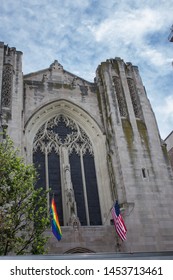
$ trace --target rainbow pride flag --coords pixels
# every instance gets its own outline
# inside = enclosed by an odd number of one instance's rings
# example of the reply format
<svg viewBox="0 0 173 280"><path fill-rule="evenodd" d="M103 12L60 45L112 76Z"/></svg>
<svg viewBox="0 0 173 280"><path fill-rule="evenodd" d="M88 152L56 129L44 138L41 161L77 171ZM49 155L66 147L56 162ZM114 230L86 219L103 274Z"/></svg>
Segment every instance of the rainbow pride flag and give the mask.
<svg viewBox="0 0 173 280"><path fill-rule="evenodd" d="M52 220L51 221L52 227L52 231L54 235L58 240L59 241L60 241L62 237L62 233L60 225L58 216L56 208L56 206L54 198L52 198L51 206L50 213L51 211L51 216Z"/></svg>

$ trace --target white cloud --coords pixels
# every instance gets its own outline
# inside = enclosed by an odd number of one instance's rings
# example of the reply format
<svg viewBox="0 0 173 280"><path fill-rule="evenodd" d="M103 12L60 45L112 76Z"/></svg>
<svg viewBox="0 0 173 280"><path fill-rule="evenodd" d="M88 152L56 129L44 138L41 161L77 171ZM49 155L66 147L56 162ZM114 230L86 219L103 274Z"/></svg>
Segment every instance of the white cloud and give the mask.
<svg viewBox="0 0 173 280"><path fill-rule="evenodd" d="M165 122L166 121L169 119L171 119L173 122L173 95L169 96L166 96L164 100L163 99L163 103L158 106L157 111L159 111L162 116Z"/></svg>
<svg viewBox="0 0 173 280"><path fill-rule="evenodd" d="M95 36L95 37L98 42L103 41L108 39L110 42L115 35L119 36L117 37L127 43L133 42L142 38L149 32L155 31L160 29L162 23L160 19L159 13L148 8L135 10L131 14L131 10L125 11L121 11L121 13L115 12L110 18L106 19L100 24L96 26L91 26L91 30Z"/></svg>
<svg viewBox="0 0 173 280"><path fill-rule="evenodd" d="M151 63L157 67L162 66L168 63L172 63L171 62L173 59L173 55L172 58L167 58L165 53L155 49L151 46L145 46L142 50L141 56L142 56L146 59L148 59Z"/></svg>
<svg viewBox="0 0 173 280"><path fill-rule="evenodd" d="M23 60L23 65L24 73L36 71L48 67L56 58L63 65L65 69L82 77L91 81L93 80L95 70L100 63L108 58L119 56L125 61L129 61L138 66L146 89L150 97L163 135L173 127L172 116L173 113L167 104L172 104L171 94L170 89L172 88L173 74L171 63L173 59L173 44L169 43L167 39L173 20L171 7L173 6L173 0L168 1L164 0L144 0L139 1L133 0L111 0L107 1L103 0L77 0L73 1L69 0L15 0L1 0L0 18L1 22L0 31L1 36L0 40L20 50L24 53ZM156 93L158 101L156 103ZM160 104L164 104L164 109Z"/></svg>
<svg viewBox="0 0 173 280"><path fill-rule="evenodd" d="M155 109L155 110L157 117L159 127L162 132L162 137L165 139L168 134L173 130L173 95L169 95L171 96L166 96L165 99L162 100L162 103L159 104ZM172 126L172 130L171 128Z"/></svg>
<svg viewBox="0 0 173 280"><path fill-rule="evenodd" d="M119 50L118 51L127 57L128 55L133 58L134 55L139 60L150 60L150 63L156 66L160 66L166 63L171 61L172 55L171 58L166 57L165 50L158 46L158 50L148 41L148 37L151 36L165 28L165 23L173 20L168 9L162 9L161 5L155 9L152 7L139 8L134 10L130 6L124 10L119 9L113 13L111 12L109 17L98 24L94 25L90 25L89 27L96 41L101 44L105 45L109 45L108 48L112 50L114 48L115 51ZM162 41L160 41L160 45L163 45ZM157 41L161 40L158 36Z"/></svg>

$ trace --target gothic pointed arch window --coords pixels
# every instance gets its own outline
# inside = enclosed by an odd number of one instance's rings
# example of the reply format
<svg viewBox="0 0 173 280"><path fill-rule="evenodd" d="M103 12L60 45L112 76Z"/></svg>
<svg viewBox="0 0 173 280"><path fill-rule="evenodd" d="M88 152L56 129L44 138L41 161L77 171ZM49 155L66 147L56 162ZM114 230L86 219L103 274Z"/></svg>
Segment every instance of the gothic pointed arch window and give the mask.
<svg viewBox="0 0 173 280"><path fill-rule="evenodd" d="M80 125L66 115L62 114L59 114L48 120L40 127L35 136L33 143L33 160L39 174L39 178L36 187L42 186L46 189L51 188L56 202L61 225L68 225L73 214L75 214L79 220L81 225L101 225L101 216L97 182L94 158L93 146L88 136ZM50 204L51 194L48 197L48 208Z"/></svg>

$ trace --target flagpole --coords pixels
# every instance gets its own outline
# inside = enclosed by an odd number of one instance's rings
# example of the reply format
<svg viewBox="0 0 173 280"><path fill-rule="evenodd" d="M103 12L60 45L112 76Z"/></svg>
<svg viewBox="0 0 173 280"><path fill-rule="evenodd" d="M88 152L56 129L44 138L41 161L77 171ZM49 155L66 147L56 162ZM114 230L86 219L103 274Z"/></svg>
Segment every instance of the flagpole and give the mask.
<svg viewBox="0 0 173 280"><path fill-rule="evenodd" d="M119 200L117 198L113 203L107 215L103 225L105 225L106 222L109 216L112 209L116 202L117 201ZM125 208L120 208L120 210L123 209Z"/></svg>
<svg viewBox="0 0 173 280"><path fill-rule="evenodd" d="M121 252L121 241L119 240L121 240L119 236L117 234L115 237L115 249L117 252ZM106 222L109 216L111 211L115 204L118 200L116 199L113 203L108 213L104 223L103 225L105 225Z"/></svg>
<svg viewBox="0 0 173 280"><path fill-rule="evenodd" d="M121 245L120 238L117 234L116 237L116 250L117 252L121 252Z"/></svg>

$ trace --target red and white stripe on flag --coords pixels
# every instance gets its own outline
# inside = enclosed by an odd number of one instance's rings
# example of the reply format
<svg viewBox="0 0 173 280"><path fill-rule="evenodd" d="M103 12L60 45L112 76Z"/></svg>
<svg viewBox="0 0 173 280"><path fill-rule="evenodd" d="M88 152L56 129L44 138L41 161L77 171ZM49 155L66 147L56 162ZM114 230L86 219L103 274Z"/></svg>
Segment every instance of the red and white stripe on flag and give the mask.
<svg viewBox="0 0 173 280"><path fill-rule="evenodd" d="M113 207L111 211L114 222L115 228L117 233L121 239L121 240L125 240L126 238L127 229L124 222L119 210L119 206L116 201L116 203L114 207Z"/></svg>

